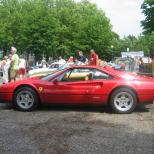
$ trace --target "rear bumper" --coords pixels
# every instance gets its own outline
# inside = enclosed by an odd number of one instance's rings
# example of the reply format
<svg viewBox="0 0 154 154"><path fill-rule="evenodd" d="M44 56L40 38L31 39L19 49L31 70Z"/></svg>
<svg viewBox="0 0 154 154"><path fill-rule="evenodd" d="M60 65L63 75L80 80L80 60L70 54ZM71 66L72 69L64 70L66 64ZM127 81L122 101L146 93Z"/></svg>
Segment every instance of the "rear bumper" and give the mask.
<svg viewBox="0 0 154 154"><path fill-rule="evenodd" d="M0 93L0 103L12 103L13 93Z"/></svg>

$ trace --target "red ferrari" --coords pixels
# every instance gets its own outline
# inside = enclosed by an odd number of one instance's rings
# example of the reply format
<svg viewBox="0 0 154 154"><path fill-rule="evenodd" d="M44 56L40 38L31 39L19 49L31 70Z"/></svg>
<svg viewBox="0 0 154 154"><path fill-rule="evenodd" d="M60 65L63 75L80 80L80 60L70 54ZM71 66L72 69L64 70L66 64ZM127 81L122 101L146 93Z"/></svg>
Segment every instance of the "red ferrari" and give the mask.
<svg viewBox="0 0 154 154"><path fill-rule="evenodd" d="M0 86L0 102L8 102L13 104L13 106L22 111L30 111L36 109L39 104L73 104L101 105L105 105L109 104L112 109L117 113L128 113L132 112L135 108L137 104L148 103L152 103L154 99L154 79L149 77L140 76L123 72L118 71L108 67L90 66L72 66L74 67L67 68L63 70L58 71L44 77L29 78Z"/></svg>

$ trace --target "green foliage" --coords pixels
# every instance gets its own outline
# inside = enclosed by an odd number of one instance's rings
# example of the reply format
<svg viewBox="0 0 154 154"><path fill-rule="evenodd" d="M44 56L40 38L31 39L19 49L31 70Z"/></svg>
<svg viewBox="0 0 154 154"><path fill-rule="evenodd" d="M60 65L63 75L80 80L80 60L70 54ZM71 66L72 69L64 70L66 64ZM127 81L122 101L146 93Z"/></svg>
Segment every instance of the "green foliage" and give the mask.
<svg viewBox="0 0 154 154"><path fill-rule="evenodd" d="M144 21L141 22L142 25L144 29L145 34L146 33L150 33L154 32L154 0L144 0L144 1L141 7L143 11L142 12L144 13L145 17L146 17Z"/></svg>
<svg viewBox="0 0 154 154"><path fill-rule="evenodd" d="M154 53L152 53L151 45L154 43L154 35L152 34L150 35L141 35L137 37L132 36L130 35L121 39L117 36L113 39L112 43L114 47L114 56L121 56L120 53L121 52L126 52L128 47L129 49L129 51L144 51L145 56L150 56L151 58L153 54L154 56Z"/></svg>
<svg viewBox="0 0 154 154"><path fill-rule="evenodd" d="M144 29L144 34L137 37L131 36L132 35L127 36L122 39L118 38L120 37L116 35L118 34L114 34L114 35L113 39L112 44L114 47L114 56L120 56L120 52L124 51L125 52L126 52L128 47L130 51L144 51L145 56L150 56L154 55L154 54L151 49L151 45L154 44L154 32L153 34L154 28L154 0L144 0L144 2L141 7L143 11L144 15L145 13L146 18L145 20L141 22Z"/></svg>
<svg viewBox="0 0 154 154"><path fill-rule="evenodd" d="M35 54L36 58L38 58L43 55L49 56L56 57L60 55L64 56L75 55L77 50L82 49L87 55L90 48L94 48L101 58L107 58L111 57L111 52L108 50L110 46L113 36L112 28L109 20L105 15L103 11L98 9L96 5L92 4L88 1L82 1L78 3L72 0L1 0L0 3L0 42L0 48L2 48L6 51L8 51L12 45L16 46L20 53L26 52L27 53Z"/></svg>

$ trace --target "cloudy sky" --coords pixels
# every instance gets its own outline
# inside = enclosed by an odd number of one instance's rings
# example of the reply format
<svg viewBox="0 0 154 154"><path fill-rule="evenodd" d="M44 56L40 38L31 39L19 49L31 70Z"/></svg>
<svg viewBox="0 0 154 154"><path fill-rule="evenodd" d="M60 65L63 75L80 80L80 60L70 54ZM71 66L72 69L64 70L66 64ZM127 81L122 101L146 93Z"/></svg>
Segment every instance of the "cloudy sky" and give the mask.
<svg viewBox="0 0 154 154"><path fill-rule="evenodd" d="M144 15L140 12L143 11L140 9L141 5L143 2L143 0L91 0L92 3L96 3L100 9L101 7L105 12L106 16L110 19L111 23L113 26L113 31L114 31L122 37L125 36L129 35L133 35L138 36L142 31L142 29L140 25L140 21L144 19Z"/></svg>

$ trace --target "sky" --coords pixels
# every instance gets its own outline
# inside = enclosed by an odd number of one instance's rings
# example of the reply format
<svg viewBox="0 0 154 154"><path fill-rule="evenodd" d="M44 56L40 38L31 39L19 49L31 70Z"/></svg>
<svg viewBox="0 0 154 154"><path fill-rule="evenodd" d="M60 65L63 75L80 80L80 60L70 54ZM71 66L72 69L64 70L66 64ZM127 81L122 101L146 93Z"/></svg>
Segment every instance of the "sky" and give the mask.
<svg viewBox="0 0 154 154"><path fill-rule="evenodd" d="M140 13L143 11L139 8L141 8L141 4L142 4L144 0L89 0L93 3L96 3L98 7L99 8L100 8L104 11L106 15L110 20L110 22L113 27L113 31L117 33L121 37L131 35L138 36L141 32L142 34L142 27L140 26L140 22L145 19L144 14Z"/></svg>

